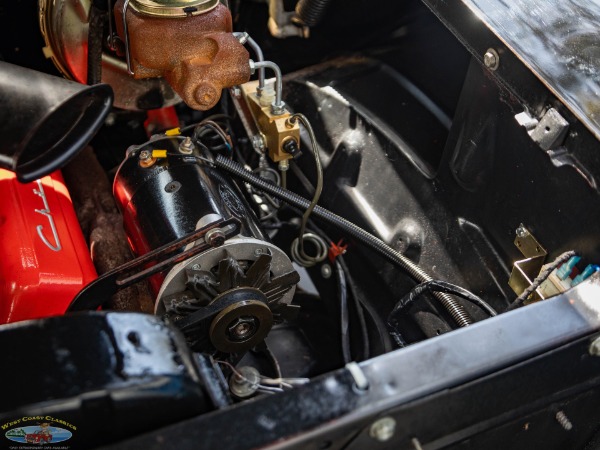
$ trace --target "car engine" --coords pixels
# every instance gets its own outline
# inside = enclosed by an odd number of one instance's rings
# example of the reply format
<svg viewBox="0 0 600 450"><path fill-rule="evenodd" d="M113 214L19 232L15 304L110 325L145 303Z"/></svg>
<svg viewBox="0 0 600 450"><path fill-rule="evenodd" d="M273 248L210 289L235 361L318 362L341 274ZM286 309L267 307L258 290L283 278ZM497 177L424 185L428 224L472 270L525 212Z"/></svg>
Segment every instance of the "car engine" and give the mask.
<svg viewBox="0 0 600 450"><path fill-rule="evenodd" d="M600 399L600 157L599 2L528 0L406 0L40 0L1 5L0 82L2 145L0 149L0 242L0 341L6 350L0 386L0 443L10 449L38 445L109 449L190 448L415 449L600 448L597 403Z"/></svg>

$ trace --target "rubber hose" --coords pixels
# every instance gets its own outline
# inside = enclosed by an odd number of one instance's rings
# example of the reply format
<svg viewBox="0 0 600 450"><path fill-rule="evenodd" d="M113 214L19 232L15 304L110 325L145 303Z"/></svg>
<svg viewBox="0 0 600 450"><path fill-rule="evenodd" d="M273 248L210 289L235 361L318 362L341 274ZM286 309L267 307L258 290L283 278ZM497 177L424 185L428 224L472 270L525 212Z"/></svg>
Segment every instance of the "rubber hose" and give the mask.
<svg viewBox="0 0 600 450"><path fill-rule="evenodd" d="M103 37L104 23L108 14L92 4L90 10L89 20L88 43L87 72L87 85L93 85L101 83L102 71L102 59Z"/></svg>
<svg viewBox="0 0 600 450"><path fill-rule="evenodd" d="M320 23L323 18L327 8L331 2L330 0L299 0L296 6L295 10L298 17L302 22L305 25L309 27L313 27Z"/></svg>
<svg viewBox="0 0 600 450"><path fill-rule="evenodd" d="M320 206L316 206L313 211L313 215L343 231L369 247L403 270L420 284L434 279L420 267L409 259L389 246L385 242L364 230L353 223ZM215 165L259 189L301 209L306 209L310 205L310 201L292 192L272 184L248 171L241 165L218 154L214 159ZM473 320L467 313L463 306L449 295L441 292L435 292L434 296L438 299L459 326L463 327L472 324Z"/></svg>

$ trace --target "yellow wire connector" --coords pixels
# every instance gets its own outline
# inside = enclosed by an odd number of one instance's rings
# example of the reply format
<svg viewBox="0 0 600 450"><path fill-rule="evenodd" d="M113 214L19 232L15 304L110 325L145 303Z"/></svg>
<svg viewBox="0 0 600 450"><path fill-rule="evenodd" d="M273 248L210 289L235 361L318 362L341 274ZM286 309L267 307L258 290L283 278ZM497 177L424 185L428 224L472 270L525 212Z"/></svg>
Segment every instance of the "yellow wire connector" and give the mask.
<svg viewBox="0 0 600 450"><path fill-rule="evenodd" d="M167 158L167 150L157 149L153 150L152 151L152 158L161 159Z"/></svg>
<svg viewBox="0 0 600 450"><path fill-rule="evenodd" d="M166 133L163 133L167 136L179 136L181 131L179 127L176 128L170 129L164 132Z"/></svg>

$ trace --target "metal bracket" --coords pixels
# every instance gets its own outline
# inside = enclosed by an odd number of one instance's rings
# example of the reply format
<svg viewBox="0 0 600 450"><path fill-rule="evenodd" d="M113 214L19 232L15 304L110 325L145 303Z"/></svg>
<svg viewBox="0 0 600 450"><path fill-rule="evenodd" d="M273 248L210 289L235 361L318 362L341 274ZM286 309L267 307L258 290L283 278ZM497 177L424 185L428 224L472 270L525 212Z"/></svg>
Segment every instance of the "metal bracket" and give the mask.
<svg viewBox="0 0 600 450"><path fill-rule="evenodd" d="M525 127L531 139L535 142L544 150L550 150L560 147L564 141L568 132L569 124L554 108L549 108L539 121L535 118L531 116L529 112L525 111L516 115L515 118L520 125Z"/></svg>
<svg viewBox="0 0 600 450"><path fill-rule="evenodd" d="M114 294L118 291L150 277L155 274L166 270L181 262L209 249L223 244L225 240L239 234L241 227L241 222L237 219L232 219L216 221L189 234L118 267L106 273L89 284L78 293L69 306L67 311L71 312L97 309ZM223 239L210 240L209 232L218 228L222 233ZM194 244L189 248L180 253L180 249L185 247L189 244Z"/></svg>
<svg viewBox="0 0 600 450"><path fill-rule="evenodd" d="M528 287L532 284L533 280L539 273L545 261L547 254L546 250L523 224L520 224L516 231L516 236L514 242L515 245L527 259L519 260L514 263L509 282L510 286L518 296ZM532 302L545 298L537 289L532 295Z"/></svg>

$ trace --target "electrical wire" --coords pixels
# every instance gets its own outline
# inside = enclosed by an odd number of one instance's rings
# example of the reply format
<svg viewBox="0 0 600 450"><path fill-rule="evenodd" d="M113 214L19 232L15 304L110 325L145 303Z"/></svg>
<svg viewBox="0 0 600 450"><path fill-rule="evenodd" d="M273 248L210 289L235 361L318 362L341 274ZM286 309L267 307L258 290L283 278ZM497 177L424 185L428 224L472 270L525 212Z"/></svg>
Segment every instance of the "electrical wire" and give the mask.
<svg viewBox="0 0 600 450"><path fill-rule="evenodd" d="M418 282L422 283L434 279L419 266L375 236L369 233L355 224L320 206L314 206L313 212L314 216L326 222L359 241L376 252L401 269ZM225 170L249 184L282 200L289 204L302 209L307 209L311 202L297 194L273 185L267 181L253 174L237 163L218 155L214 159L215 166ZM472 318L468 315L463 306L447 294L442 292L434 292L435 295L460 327L468 326L473 322Z"/></svg>
<svg viewBox="0 0 600 450"><path fill-rule="evenodd" d="M545 281L549 278L550 274L557 268L573 257L578 254L572 250L563 253L557 257L554 261L546 266L534 280L531 285L522 292L513 303L509 305L506 311L513 310L522 306L527 298Z"/></svg>
<svg viewBox="0 0 600 450"><path fill-rule="evenodd" d="M252 388L256 388L258 392L271 394L276 393L284 392L283 387L274 387L269 385L283 386L289 389L311 382L309 378L284 378L280 376L277 378L273 378L267 377L259 373L260 382L254 382L248 379L229 362L221 360L215 360L216 363L224 365L230 369L235 376L249 384Z"/></svg>
<svg viewBox="0 0 600 450"><path fill-rule="evenodd" d="M319 262L323 261L327 258L329 246L320 236L306 231L303 235L303 240L313 244L316 252L315 256L304 255L300 254L300 249L298 245L292 245L290 251L293 260L300 265L307 268L312 267ZM293 241L297 243L297 240Z"/></svg>
<svg viewBox="0 0 600 450"><path fill-rule="evenodd" d="M338 295L340 311L341 338L342 346L342 353L344 364L348 364L352 359L350 349L349 324L349 314L347 298L347 287L345 274L342 267L337 260L335 263L335 273L338 284Z"/></svg>
<svg viewBox="0 0 600 450"><path fill-rule="evenodd" d="M388 317L395 317L411 305L425 292L442 292L455 295L471 302L477 305L491 316L496 316L497 312L489 304L479 297L471 292L459 286L440 280L430 280L416 286L397 303Z"/></svg>
<svg viewBox="0 0 600 450"><path fill-rule="evenodd" d="M321 163L318 144L312 127L305 115L298 113L294 113L287 121L294 126L298 121L302 123L309 135L311 143L311 149L314 156L316 168L317 180L315 191L312 199L303 214L298 238L292 242L292 252L297 254L301 257L297 262L305 267L310 267L324 260L327 255L318 254L314 256L306 254L304 246L305 234L307 222L318 202L322 192L323 186L323 171Z"/></svg>

